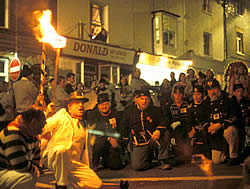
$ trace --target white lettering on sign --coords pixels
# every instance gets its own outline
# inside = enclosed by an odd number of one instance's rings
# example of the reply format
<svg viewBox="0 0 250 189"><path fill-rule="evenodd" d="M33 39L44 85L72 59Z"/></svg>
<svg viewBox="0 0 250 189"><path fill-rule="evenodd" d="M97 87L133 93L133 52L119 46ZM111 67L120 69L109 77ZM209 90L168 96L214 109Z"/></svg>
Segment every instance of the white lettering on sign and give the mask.
<svg viewBox="0 0 250 189"><path fill-rule="evenodd" d="M10 69L11 74L13 72L21 71L20 70L20 66L16 66L11 68Z"/></svg>

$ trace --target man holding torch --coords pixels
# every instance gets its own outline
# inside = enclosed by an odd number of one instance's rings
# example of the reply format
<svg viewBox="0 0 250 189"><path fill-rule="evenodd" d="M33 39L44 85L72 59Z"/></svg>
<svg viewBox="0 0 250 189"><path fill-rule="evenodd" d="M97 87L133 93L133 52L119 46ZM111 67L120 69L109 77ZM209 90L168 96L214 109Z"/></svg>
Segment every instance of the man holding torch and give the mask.
<svg viewBox="0 0 250 189"><path fill-rule="evenodd" d="M56 181L56 189L77 188L99 188L102 186L102 182L92 169L90 169L89 164L88 135L87 124L81 120L84 112L84 103L88 101L88 99L78 95L77 92L73 92L69 98L65 99L67 105L66 109L62 108L51 117L47 119L47 123L45 126L42 136L42 141L43 157L47 157L48 167L54 172Z"/></svg>

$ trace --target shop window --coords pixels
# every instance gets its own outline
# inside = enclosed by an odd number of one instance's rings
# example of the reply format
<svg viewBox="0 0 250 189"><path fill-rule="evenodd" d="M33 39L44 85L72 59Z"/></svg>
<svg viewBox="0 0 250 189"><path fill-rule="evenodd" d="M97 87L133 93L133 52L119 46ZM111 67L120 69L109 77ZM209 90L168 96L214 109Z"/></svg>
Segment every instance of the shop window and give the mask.
<svg viewBox="0 0 250 189"><path fill-rule="evenodd" d="M8 8L8 4L9 0L0 0L0 27L7 28L8 28L8 11L9 13Z"/></svg>
<svg viewBox="0 0 250 189"><path fill-rule="evenodd" d="M107 31L108 30L104 29L104 15L105 11L104 7L96 4L92 4L91 7L91 21L90 25L91 33L91 38L92 40L96 40L104 42L108 41L107 40Z"/></svg>
<svg viewBox="0 0 250 189"><path fill-rule="evenodd" d="M203 43L204 49L203 47L204 51L204 55L211 56L211 34L206 32L204 32L203 35Z"/></svg>
<svg viewBox="0 0 250 189"><path fill-rule="evenodd" d="M176 18L172 16L167 14L163 14L163 43L166 45L174 47L176 46Z"/></svg>
<svg viewBox="0 0 250 189"><path fill-rule="evenodd" d="M243 38L243 33L244 32L236 31L236 48L237 54L244 54Z"/></svg>
<svg viewBox="0 0 250 189"><path fill-rule="evenodd" d="M211 12L210 7L210 0L203 0L202 9L203 11L207 12Z"/></svg>

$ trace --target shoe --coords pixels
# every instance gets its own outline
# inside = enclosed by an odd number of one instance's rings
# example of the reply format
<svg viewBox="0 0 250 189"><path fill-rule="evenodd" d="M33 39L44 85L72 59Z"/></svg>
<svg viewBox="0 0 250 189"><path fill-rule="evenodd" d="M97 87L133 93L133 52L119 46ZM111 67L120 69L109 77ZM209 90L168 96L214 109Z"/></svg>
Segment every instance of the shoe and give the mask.
<svg viewBox="0 0 250 189"><path fill-rule="evenodd" d="M160 169L165 170L171 170L172 169L171 165L166 163L163 161L161 161L161 165L159 167Z"/></svg>
<svg viewBox="0 0 250 189"><path fill-rule="evenodd" d="M64 186L55 184L56 188L57 189L67 189L67 186Z"/></svg>
<svg viewBox="0 0 250 189"><path fill-rule="evenodd" d="M238 157L237 158L233 158L228 160L227 162L227 166L232 166L241 164L240 163L240 161Z"/></svg>

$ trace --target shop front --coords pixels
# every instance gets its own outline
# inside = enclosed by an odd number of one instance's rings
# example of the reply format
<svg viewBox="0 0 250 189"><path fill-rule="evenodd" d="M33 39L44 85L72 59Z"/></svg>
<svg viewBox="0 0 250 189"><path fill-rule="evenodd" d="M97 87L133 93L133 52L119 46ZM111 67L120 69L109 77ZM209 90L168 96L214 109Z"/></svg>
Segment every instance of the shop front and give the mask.
<svg viewBox="0 0 250 189"><path fill-rule="evenodd" d="M59 64L60 74L65 75L69 72L72 72L76 74L76 80L82 82L89 88L91 81L100 79L101 74L106 74L110 78L110 82L114 83L118 83L120 79L120 75L127 75L131 73L135 65L136 57L136 51L134 50L123 48L102 43L98 43L94 42L81 40L72 38L68 38L66 47L62 51Z"/></svg>
<svg viewBox="0 0 250 189"><path fill-rule="evenodd" d="M164 79L166 79L170 80L170 73L173 72L175 73L175 77L178 81L179 74L182 72L186 73L187 68L192 65L192 61L187 60L175 59L175 57L159 55L155 55L143 52L140 52L139 60L136 66L136 67L141 69L141 78L142 78L147 81L150 85L155 85L156 80L157 81L161 84Z"/></svg>

